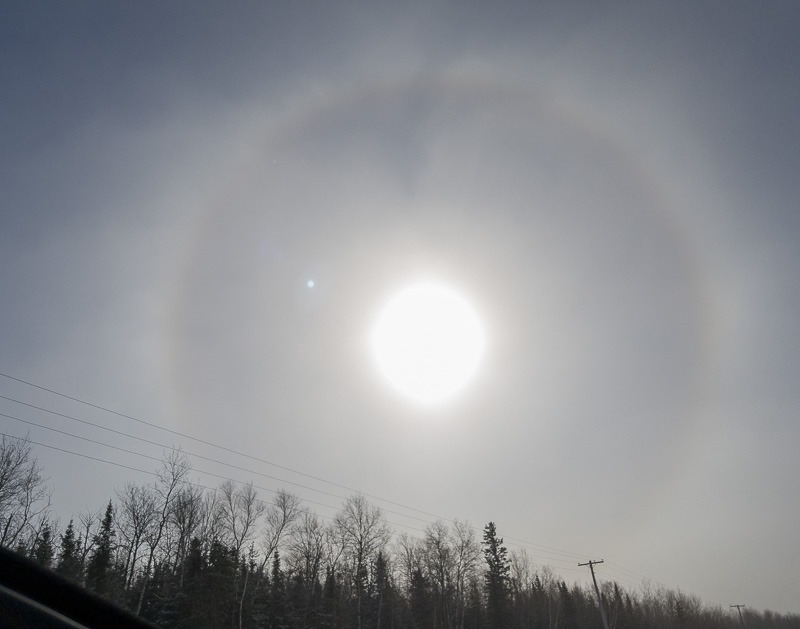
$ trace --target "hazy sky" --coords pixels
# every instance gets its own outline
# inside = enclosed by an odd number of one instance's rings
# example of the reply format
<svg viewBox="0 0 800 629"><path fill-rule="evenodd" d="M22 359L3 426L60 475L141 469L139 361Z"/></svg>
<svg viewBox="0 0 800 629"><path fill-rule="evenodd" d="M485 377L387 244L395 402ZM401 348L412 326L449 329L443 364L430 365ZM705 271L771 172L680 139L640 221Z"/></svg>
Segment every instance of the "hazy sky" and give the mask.
<svg viewBox="0 0 800 629"><path fill-rule="evenodd" d="M526 539L529 553L573 581L588 576L576 562L604 557L599 576L632 586L644 576L717 603L800 612L800 456L800 153L800 6L795 2L633 2L602 9L595 3L489 2L353 3L279 1L258 3L2 3L0 13L0 372L414 508L481 526L493 519L511 547ZM470 301L486 326L487 346L478 374L460 396L436 409L422 408L397 395L378 373L366 339L378 311L396 290L426 277L451 285ZM1 395L343 496L348 491L213 449L0 377ZM142 474L37 446L63 520L82 508L101 508L125 479L149 480ZM0 417L2 432L147 470L157 463ZM0 412L158 457L160 449L0 398ZM341 499L197 460L196 468L293 491L330 516ZM425 523L390 512L399 532ZM384 508L429 520L433 518L376 500ZM221 479L196 472L199 481L216 486Z"/></svg>

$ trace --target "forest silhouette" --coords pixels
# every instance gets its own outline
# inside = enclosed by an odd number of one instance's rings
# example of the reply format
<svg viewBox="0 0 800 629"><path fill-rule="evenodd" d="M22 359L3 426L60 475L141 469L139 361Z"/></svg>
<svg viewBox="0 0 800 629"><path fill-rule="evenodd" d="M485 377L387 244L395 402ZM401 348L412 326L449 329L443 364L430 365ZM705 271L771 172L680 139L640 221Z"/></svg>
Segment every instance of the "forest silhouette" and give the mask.
<svg viewBox="0 0 800 629"><path fill-rule="evenodd" d="M212 489L192 481L190 458L179 449L165 452L153 483L124 483L101 511L77 513L62 528L50 508L50 493L30 440L3 436L0 449L0 546L9 548L143 618L162 627L265 628L564 628L643 628L800 627L800 616L705 604L700 598L645 581L637 590L600 578L599 602L593 587L567 583L547 566L539 565L523 550L508 550L493 521L486 524L481 535L466 521L432 521L418 536L394 532L383 511L359 493L348 496L332 519L317 515L293 494L280 489L268 500L262 500L253 484L238 484L229 480Z"/></svg>

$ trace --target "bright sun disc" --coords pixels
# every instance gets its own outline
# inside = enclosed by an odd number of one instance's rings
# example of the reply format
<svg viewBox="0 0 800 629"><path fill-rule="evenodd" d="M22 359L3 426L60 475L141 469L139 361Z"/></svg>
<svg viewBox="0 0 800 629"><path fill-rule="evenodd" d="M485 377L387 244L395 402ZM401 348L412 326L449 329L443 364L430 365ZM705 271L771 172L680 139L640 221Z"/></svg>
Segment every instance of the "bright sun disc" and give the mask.
<svg viewBox="0 0 800 629"><path fill-rule="evenodd" d="M458 392L476 372L485 344L483 329L477 316L466 300L450 289L433 283L420 283L407 288L393 297L379 316L371 335L372 348L380 369L395 388L418 402L432 404L443 401Z"/></svg>

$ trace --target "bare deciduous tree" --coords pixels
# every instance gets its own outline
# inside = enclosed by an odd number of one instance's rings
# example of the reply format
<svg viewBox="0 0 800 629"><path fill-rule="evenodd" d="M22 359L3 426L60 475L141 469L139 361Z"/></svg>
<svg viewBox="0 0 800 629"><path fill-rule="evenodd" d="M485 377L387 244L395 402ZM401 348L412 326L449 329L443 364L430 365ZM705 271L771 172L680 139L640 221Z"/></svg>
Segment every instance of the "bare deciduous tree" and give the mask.
<svg viewBox="0 0 800 629"><path fill-rule="evenodd" d="M79 535L78 537L79 541L80 565L85 568L88 555L94 550L96 529L101 519L101 512L98 510L91 510L87 507L84 511L78 514L78 520L80 524Z"/></svg>
<svg viewBox="0 0 800 629"><path fill-rule="evenodd" d="M13 547L31 526L34 521L39 521L46 516L50 506L50 492L46 485L37 461L32 452L30 442L26 439L20 439L3 436L0 445L0 546Z"/></svg>
<svg viewBox="0 0 800 629"><path fill-rule="evenodd" d="M450 542L450 533L448 527L440 521L428 525L425 529L422 548L423 548L426 571L434 587L437 603L442 615L442 619L446 627L452 626L453 585L453 567L454 563L453 552Z"/></svg>
<svg viewBox="0 0 800 629"><path fill-rule="evenodd" d="M291 527L288 537L289 564L295 572L301 575L305 586L309 588L319 581L323 557L325 552L326 530L317 515L305 510L299 517L297 523Z"/></svg>
<svg viewBox="0 0 800 629"><path fill-rule="evenodd" d="M178 491L171 513L171 524L175 531L175 543L176 547L173 566L174 571L179 571L179 584L183 585L184 571L184 563L192 538L202 525L205 505L203 490L195 485L187 484Z"/></svg>
<svg viewBox="0 0 800 629"><path fill-rule="evenodd" d="M340 531L346 554L349 558L352 571L351 580L355 590L358 627L362 627L362 601L366 587L369 566L377 554L388 542L391 536L391 532L380 508L369 503L363 495L356 494L346 500L341 511L335 516L335 526Z"/></svg>
<svg viewBox="0 0 800 629"><path fill-rule="evenodd" d="M262 557L258 572L259 576L255 586L258 588L267 563L271 557L279 547L282 539L288 528L295 520L300 512L300 500L295 496L284 490L278 490L272 502L269 506L262 502L258 502L259 509L259 516L266 511L265 522L261 537ZM249 572L246 572L240 599L240 627L242 623L242 610L246 591L248 586ZM223 496L225 494L223 485Z"/></svg>
<svg viewBox="0 0 800 629"><path fill-rule="evenodd" d="M123 577L124 587L130 587L137 569L137 563L141 559L140 552L145 543L147 534L155 523L158 510L156 502L156 495L152 487L136 484L128 482L117 493L119 504L117 512L117 526L122 553L124 557L123 570Z"/></svg>
<svg viewBox="0 0 800 629"><path fill-rule="evenodd" d="M454 573L453 580L455 604L455 622L458 627L464 627L468 586L471 580L476 576L481 556L480 546L475 533L475 529L467 522L463 522L456 520L451 529L451 541L454 558Z"/></svg>
<svg viewBox="0 0 800 629"><path fill-rule="evenodd" d="M264 512L266 505L258 499L257 494L251 482L239 488L231 481L226 481L221 488L219 504L220 520L224 537L238 560L241 556L241 551L245 544L255 536L257 522ZM243 607L249 579L249 571L245 571L241 594L238 591L238 571L234 588L239 601L239 627L243 622Z"/></svg>
<svg viewBox="0 0 800 629"><path fill-rule="evenodd" d="M284 535L297 518L301 512L300 501L296 496L284 490L279 490L266 511L264 528L262 536L262 550L264 554L262 569L273 553L279 548Z"/></svg>
<svg viewBox="0 0 800 629"><path fill-rule="evenodd" d="M157 497L157 514L153 525L149 530L145 537L149 550L146 566L142 574L142 583L135 614L140 614L150 573L156 553L168 523L176 496L183 485L191 467L189 460L182 451L175 449L164 455L161 469L157 474L157 480L154 486L154 491Z"/></svg>
<svg viewBox="0 0 800 629"><path fill-rule="evenodd" d="M225 481L220 490L220 499L219 503L220 517L224 538L227 543L235 552L236 556L240 556L242 548L256 535L256 523L266 509L264 503L258 500L257 493L251 482L238 488L232 481Z"/></svg>
<svg viewBox="0 0 800 629"><path fill-rule="evenodd" d="M200 519L198 532L198 536L208 544L220 539L222 535L222 520L219 507L220 499L220 494L218 490L212 490L205 493L203 499L200 511Z"/></svg>
<svg viewBox="0 0 800 629"><path fill-rule="evenodd" d="M395 538L393 552L396 559L396 563L400 571L399 577L399 581L403 588L407 590L411 589L412 577L415 571L423 572L423 554L421 541L417 538L413 537L406 533L403 533Z"/></svg>

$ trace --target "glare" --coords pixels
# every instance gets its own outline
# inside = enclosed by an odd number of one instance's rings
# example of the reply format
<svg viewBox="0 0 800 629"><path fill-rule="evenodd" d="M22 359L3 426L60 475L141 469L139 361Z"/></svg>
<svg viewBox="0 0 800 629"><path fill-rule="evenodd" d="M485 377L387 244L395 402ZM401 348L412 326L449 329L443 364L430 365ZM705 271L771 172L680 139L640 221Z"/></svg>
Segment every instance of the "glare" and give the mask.
<svg viewBox="0 0 800 629"><path fill-rule="evenodd" d="M380 370L397 390L422 404L434 404L447 400L463 389L476 372L484 350L485 340L481 322L468 302L454 291L444 286L432 283L420 283L406 288L393 297L379 316L371 335L372 348Z"/></svg>

